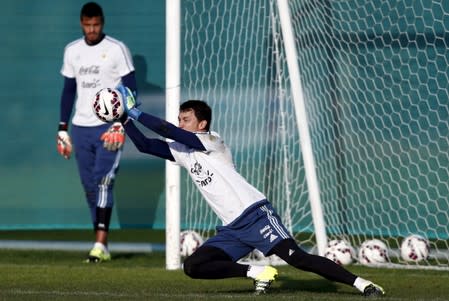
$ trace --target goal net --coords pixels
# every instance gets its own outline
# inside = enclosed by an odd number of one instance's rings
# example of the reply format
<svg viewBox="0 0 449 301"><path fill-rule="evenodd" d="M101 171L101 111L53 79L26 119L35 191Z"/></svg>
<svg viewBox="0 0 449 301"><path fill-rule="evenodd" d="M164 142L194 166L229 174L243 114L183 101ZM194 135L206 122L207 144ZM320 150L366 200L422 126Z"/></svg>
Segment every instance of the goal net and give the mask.
<svg viewBox="0 0 449 301"><path fill-rule="evenodd" d="M301 79L321 200L328 239L345 238L357 249L364 240L376 238L386 243L390 257L390 264L448 268L449 230L449 34L449 8L440 1L394 1L372 0L331 1L291 0L289 4ZM186 1L182 3L181 72L181 99L201 99L207 101L213 109L212 129L220 133L233 152L236 167L249 182L266 194L298 242L307 250L316 253L315 233L309 200L309 189L305 179L304 163L291 91L299 87L291 86L277 3L273 0L248 1L242 0ZM207 238L220 222L196 190L187 174L182 173L181 228L198 230ZM431 250L429 258L418 263L404 261L400 255L400 244L410 234L424 235L430 242Z"/></svg>

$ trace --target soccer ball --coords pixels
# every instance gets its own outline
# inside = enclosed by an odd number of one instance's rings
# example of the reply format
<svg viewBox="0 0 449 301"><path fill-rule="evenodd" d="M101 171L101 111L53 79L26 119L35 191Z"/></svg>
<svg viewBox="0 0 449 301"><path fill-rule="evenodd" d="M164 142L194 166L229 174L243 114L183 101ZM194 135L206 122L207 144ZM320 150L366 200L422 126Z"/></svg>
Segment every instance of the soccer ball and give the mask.
<svg viewBox="0 0 449 301"><path fill-rule="evenodd" d="M180 252L181 256L185 257L189 256L198 249L203 242L203 239L200 234L192 230L185 230L180 233Z"/></svg>
<svg viewBox="0 0 449 301"><path fill-rule="evenodd" d="M96 94L92 104L94 113L98 118L104 122L111 122L116 121L120 119L124 112L124 108L121 95L119 91L115 89L111 88L106 88L99 90Z"/></svg>
<svg viewBox="0 0 449 301"><path fill-rule="evenodd" d="M367 241L363 242L359 250L358 257L359 262L364 265L372 265L381 264L385 263L389 261L387 247L385 243L377 239L367 240Z"/></svg>
<svg viewBox="0 0 449 301"><path fill-rule="evenodd" d="M350 243L345 240L336 239L328 242L327 246L325 250L324 257L325 257L335 262L340 265L347 265L351 264L355 256L355 252Z"/></svg>
<svg viewBox="0 0 449 301"><path fill-rule="evenodd" d="M430 251L430 246L429 241L425 238L419 235L410 235L404 239L401 245L401 257L406 261L412 261L417 262L428 258Z"/></svg>

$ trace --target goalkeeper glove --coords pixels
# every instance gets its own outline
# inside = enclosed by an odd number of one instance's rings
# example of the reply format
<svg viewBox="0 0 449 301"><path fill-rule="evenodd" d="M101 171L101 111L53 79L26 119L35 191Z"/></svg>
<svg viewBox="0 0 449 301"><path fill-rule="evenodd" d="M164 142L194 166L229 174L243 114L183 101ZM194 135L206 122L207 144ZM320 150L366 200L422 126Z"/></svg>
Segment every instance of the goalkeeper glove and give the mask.
<svg viewBox="0 0 449 301"><path fill-rule="evenodd" d="M72 151L72 145L70 137L67 131L68 127L66 123L61 122L59 125L58 129L57 138L57 149L58 153L64 157L66 159L70 159L70 158Z"/></svg>
<svg viewBox="0 0 449 301"><path fill-rule="evenodd" d="M136 108L141 103L138 103L135 97L129 88L124 86L120 84L121 85L117 86L117 90L121 93L124 104L124 108L127 116L128 116L134 120L137 120L139 116L142 112Z"/></svg>
<svg viewBox="0 0 449 301"><path fill-rule="evenodd" d="M112 151L116 151L121 148L124 144L125 140L125 132L123 127L121 123L119 122L114 122L105 133L103 133L100 139L103 141L103 145L107 150Z"/></svg>

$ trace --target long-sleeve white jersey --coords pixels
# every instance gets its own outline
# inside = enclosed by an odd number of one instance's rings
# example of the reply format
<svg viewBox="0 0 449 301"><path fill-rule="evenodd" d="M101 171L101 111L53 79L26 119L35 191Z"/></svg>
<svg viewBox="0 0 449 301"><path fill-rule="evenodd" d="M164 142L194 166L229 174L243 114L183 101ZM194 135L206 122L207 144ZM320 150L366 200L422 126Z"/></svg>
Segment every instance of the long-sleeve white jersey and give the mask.
<svg viewBox="0 0 449 301"><path fill-rule="evenodd" d="M195 133L205 147L206 151L198 151L178 142L170 142L169 146L176 163L186 168L193 181L201 193L212 209L222 221L223 225L227 225L241 215L246 208L259 201L266 199L265 195L263 194L245 180L237 171L233 163L231 152L219 135L214 132L209 132L205 133Z"/></svg>
<svg viewBox="0 0 449 301"><path fill-rule="evenodd" d="M76 79L77 87L77 98L75 106L75 112L72 119L72 123L79 126L96 126L104 123L93 114L92 103L95 95L100 89L105 88L115 87L121 82L121 78L134 70L134 68L129 50L124 43L106 35L101 42L95 45L88 45L83 38L74 41L67 45L64 52L63 64L61 70L61 74L66 77Z"/></svg>

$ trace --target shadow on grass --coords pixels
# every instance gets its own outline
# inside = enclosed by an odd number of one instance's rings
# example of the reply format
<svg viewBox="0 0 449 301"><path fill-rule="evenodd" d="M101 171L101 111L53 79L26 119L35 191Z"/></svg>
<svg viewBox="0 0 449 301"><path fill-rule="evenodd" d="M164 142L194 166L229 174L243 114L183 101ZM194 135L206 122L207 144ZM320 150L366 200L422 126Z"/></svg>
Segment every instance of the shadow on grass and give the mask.
<svg viewBox="0 0 449 301"><path fill-rule="evenodd" d="M293 292L300 291L315 292L334 293L338 291L338 288L336 284L327 280L323 279L315 279L301 280L281 277L277 281L278 285L275 289L279 290L283 292L289 292L289 291Z"/></svg>
<svg viewBox="0 0 449 301"><path fill-rule="evenodd" d="M342 290L341 284L324 279L295 279L281 276L276 282L278 284L270 290L274 293L287 294L305 293L330 294L335 294L348 297L349 296L357 296L359 295L358 291L354 288L352 292L348 291Z"/></svg>

